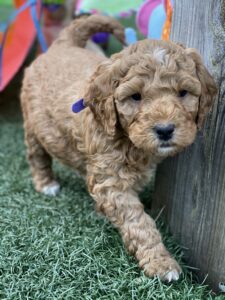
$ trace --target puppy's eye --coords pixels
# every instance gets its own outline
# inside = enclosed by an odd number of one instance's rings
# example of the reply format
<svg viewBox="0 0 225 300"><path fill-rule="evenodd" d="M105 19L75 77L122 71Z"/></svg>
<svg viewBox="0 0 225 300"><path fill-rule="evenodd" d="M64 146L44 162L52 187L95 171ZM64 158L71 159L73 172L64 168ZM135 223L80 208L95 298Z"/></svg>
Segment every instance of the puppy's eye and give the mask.
<svg viewBox="0 0 225 300"><path fill-rule="evenodd" d="M181 97L185 97L187 94L188 93L187 90L180 90L178 94L180 98Z"/></svg>
<svg viewBox="0 0 225 300"><path fill-rule="evenodd" d="M136 93L132 95L131 94L131 98L135 101L140 101L141 99L141 94L140 93Z"/></svg>

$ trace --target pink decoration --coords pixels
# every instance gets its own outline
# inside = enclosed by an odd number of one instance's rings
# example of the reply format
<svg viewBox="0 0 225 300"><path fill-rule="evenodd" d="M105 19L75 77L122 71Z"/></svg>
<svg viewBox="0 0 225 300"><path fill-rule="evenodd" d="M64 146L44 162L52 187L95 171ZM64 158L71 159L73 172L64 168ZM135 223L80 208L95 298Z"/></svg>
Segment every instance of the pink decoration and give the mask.
<svg viewBox="0 0 225 300"><path fill-rule="evenodd" d="M162 3L162 0L148 0L143 3L138 12L136 18L136 23L139 29L143 35L147 36L148 34L148 28L149 20L153 11L156 7Z"/></svg>

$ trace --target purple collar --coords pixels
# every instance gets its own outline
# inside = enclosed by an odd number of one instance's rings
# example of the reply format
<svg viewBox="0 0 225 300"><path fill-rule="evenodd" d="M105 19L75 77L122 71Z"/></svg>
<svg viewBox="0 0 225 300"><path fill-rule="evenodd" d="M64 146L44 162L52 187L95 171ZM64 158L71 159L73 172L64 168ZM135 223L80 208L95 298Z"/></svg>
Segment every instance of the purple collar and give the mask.
<svg viewBox="0 0 225 300"><path fill-rule="evenodd" d="M72 106L72 110L74 113L78 113L87 107L84 105L84 100L83 98L75 102Z"/></svg>

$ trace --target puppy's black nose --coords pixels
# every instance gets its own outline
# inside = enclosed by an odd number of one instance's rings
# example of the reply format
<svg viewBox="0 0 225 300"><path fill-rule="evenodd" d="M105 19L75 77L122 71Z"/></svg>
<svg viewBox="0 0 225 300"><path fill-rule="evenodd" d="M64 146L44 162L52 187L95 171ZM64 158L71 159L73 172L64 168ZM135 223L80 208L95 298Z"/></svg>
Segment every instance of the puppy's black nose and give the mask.
<svg viewBox="0 0 225 300"><path fill-rule="evenodd" d="M154 127L154 130L160 140L165 141L167 141L171 139L172 138L175 127L175 125L173 124L167 124L165 125L159 124Z"/></svg>

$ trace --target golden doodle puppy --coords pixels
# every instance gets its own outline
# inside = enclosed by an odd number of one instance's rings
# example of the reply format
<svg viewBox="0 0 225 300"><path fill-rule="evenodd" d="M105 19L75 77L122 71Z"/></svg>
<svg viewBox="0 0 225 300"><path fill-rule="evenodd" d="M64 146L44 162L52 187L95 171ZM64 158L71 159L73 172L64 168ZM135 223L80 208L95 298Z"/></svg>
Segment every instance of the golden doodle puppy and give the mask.
<svg viewBox="0 0 225 300"><path fill-rule="evenodd" d="M34 185L37 191L54 196L59 190L59 185L55 179L52 170L52 158L56 158L64 164L76 169L85 176L89 192L96 202L97 209L103 213L119 230L129 252L133 253L148 277L157 276L168 281L177 280L182 270L166 249L153 219L146 213L138 197L138 191L147 183L155 165L168 156L174 155L192 143L195 139L197 128L201 126L212 103L216 90L215 82L204 66L198 53L193 49L187 49L173 42L149 40L141 41L108 58L85 49L86 42L94 33L102 31L113 33L120 41L124 43L124 31L120 24L112 18L94 15L76 20L62 32L59 38L55 41L46 54L40 55L26 71L22 89L21 99L24 118L25 136Z"/></svg>

